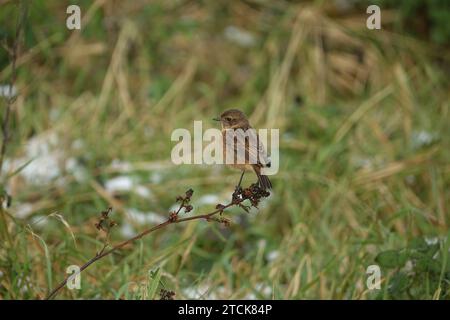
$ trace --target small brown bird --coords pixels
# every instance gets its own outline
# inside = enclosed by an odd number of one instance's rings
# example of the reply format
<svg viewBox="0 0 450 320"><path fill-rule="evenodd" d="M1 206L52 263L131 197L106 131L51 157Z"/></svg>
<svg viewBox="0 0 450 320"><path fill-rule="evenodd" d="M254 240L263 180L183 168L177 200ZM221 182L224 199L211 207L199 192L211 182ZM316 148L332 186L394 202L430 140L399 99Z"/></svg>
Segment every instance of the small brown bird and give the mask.
<svg viewBox="0 0 450 320"><path fill-rule="evenodd" d="M254 170L258 178L261 188L266 189L272 189L272 184L267 176L261 174L261 168L266 167L270 167L270 163L263 145L260 141L257 133L250 125L246 116L242 111L235 109L231 109L221 113L220 118L212 119L221 122L223 141L223 148L224 160L229 149L231 151L234 160L232 164L226 163L230 166L242 170L242 174L237 187L239 188L246 170ZM246 133L242 140L234 136L234 139L227 138L227 130L236 130L241 129ZM238 150L242 150L239 152L245 152L245 159L242 163L238 163L237 158ZM250 161L254 159L257 161Z"/></svg>

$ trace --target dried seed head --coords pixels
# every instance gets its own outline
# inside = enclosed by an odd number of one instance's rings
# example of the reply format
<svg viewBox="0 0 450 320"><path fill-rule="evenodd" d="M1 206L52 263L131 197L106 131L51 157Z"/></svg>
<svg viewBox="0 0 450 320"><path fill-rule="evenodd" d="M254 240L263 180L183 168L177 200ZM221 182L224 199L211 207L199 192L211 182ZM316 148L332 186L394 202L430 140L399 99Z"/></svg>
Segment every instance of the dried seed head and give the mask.
<svg viewBox="0 0 450 320"><path fill-rule="evenodd" d="M160 292L160 299L163 300L174 300L175 295L176 295L174 291L164 290L166 289L161 289Z"/></svg>
<svg viewBox="0 0 450 320"><path fill-rule="evenodd" d="M112 210L112 207L110 207L106 210L101 212L101 214L103 218L107 218L109 214Z"/></svg>
<svg viewBox="0 0 450 320"><path fill-rule="evenodd" d="M221 217L223 218L220 219L220 223L221 223L226 227L230 227L231 225L231 221L229 219Z"/></svg>
<svg viewBox="0 0 450 320"><path fill-rule="evenodd" d="M190 189L186 191L185 195L187 200L191 200L190 199L192 196L194 191L192 190L194 189Z"/></svg>
<svg viewBox="0 0 450 320"><path fill-rule="evenodd" d="M177 221L178 217L179 216L175 213L177 212L171 212L169 216L169 220L170 222L174 222Z"/></svg>
<svg viewBox="0 0 450 320"><path fill-rule="evenodd" d="M109 218L109 214L112 210L112 208L110 207L106 210L101 212L101 215L97 223L95 223L95 227L99 230L101 230L109 234L111 228L117 225L117 223Z"/></svg>

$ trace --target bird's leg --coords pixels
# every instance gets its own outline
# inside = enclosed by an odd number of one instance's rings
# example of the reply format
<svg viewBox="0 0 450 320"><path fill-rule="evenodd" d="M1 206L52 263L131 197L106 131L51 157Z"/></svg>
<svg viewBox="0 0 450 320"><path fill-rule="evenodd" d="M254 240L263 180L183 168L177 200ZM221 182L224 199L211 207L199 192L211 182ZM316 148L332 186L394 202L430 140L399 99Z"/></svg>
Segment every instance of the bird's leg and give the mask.
<svg viewBox="0 0 450 320"><path fill-rule="evenodd" d="M245 173L245 170L243 170L238 184L236 188L237 189L239 189L241 186L242 180Z"/></svg>
<svg viewBox="0 0 450 320"><path fill-rule="evenodd" d="M241 185L243 177L245 173L245 170L243 170L238 184L236 187L234 192L232 196L233 200L238 200L238 198L240 198L242 190Z"/></svg>

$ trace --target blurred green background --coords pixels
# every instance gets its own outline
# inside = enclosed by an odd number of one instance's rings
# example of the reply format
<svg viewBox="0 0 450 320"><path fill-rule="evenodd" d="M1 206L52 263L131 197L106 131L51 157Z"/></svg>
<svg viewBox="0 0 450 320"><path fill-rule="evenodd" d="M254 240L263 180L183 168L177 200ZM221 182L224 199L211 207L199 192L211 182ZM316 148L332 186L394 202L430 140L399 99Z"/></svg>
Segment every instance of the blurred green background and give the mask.
<svg viewBox="0 0 450 320"><path fill-rule="evenodd" d="M114 244L166 219L175 204L176 196L194 188L192 215L211 211L217 203L228 203L240 172L217 166L172 165L170 133L176 128L193 129L193 120L204 120L204 129L218 125L210 120L229 107L244 110L256 128L280 128L280 172L271 178L274 185L273 195L249 213L235 207L224 214L233 221L230 227L202 221L173 225L150 235L92 265L81 275L81 290L62 289L58 297L72 299L157 299L160 288L175 291L175 298L224 299L446 299L450 298L449 225L449 129L450 13L448 1L372 1L381 7L382 30L367 30L366 25L368 1L270 1L266 0L228 1L112 1L24 1L27 11L17 63L16 96L9 125L10 137L1 174L3 204L0 217L0 299L41 299L66 276L66 267L86 263L102 246L104 238L94 225L103 209L113 206L112 218L119 224L112 231L110 242ZM10 51L21 12L20 1L0 1L0 93L0 111L3 123L8 100L4 89L12 77ZM67 5L78 4L81 9L81 31L66 29ZM366 286L368 265L381 266L381 289L371 290ZM254 182L253 175L244 177L244 186Z"/></svg>

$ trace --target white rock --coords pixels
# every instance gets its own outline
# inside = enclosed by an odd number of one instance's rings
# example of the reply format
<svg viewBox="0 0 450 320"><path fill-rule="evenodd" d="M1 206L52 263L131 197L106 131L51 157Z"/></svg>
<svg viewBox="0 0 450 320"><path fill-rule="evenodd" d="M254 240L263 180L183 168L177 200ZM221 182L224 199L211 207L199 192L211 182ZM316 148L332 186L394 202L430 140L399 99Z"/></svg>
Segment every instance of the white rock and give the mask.
<svg viewBox="0 0 450 320"><path fill-rule="evenodd" d="M11 98L16 96L17 94L17 90L15 86L14 85L12 86L8 84L4 85L0 85L0 97Z"/></svg>
<svg viewBox="0 0 450 320"><path fill-rule="evenodd" d="M249 32L235 26L227 26L224 32L225 38L226 38L230 41L235 43L243 47L251 47L255 45L256 44L256 40L254 36Z"/></svg>

